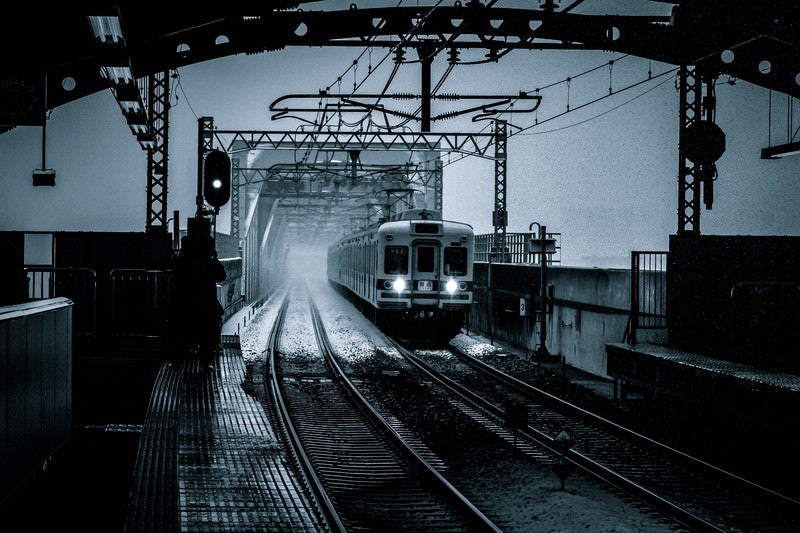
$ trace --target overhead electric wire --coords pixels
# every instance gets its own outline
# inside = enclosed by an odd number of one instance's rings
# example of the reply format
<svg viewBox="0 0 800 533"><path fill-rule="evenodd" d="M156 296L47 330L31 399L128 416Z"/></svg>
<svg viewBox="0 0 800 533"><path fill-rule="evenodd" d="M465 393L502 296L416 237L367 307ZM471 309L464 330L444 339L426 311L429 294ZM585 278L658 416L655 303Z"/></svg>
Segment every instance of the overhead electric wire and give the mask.
<svg viewBox="0 0 800 533"><path fill-rule="evenodd" d="M418 20L410 32L401 38L398 44L390 48L380 61L374 67L370 69L365 77L357 84L354 83L353 91L348 95L352 96L367 80L392 54L397 49L403 46L403 43L412 36L425 20L444 0L438 0L437 3L428 10L425 15ZM351 64L337 79L336 83L340 83L343 77L353 68L357 65L359 60L370 47L366 47L358 57ZM393 71L381 94L385 94L397 70L397 66ZM320 128L329 122L326 121L320 124ZM399 7L403 0L400 0L395 7ZM328 90L332 87L333 83L327 86ZM375 106L381 100L378 97Z"/></svg>
<svg viewBox="0 0 800 533"><path fill-rule="evenodd" d="M177 86L180 90L180 91L184 98L190 110L195 117L195 118L199 120L199 115L195 111L192 106L181 82L181 79L179 71L176 68L175 73L176 71ZM176 96L176 103L177 101L177 94Z"/></svg>
<svg viewBox="0 0 800 533"><path fill-rule="evenodd" d="M567 111L536 122L535 124L522 128L518 131L511 134L508 137L516 135L538 135L558 131L580 125L600 117L622 107L659 87L670 80L666 79L660 83L625 101L617 105L598 114L583 120L569 125L542 132L528 133L522 133L542 124L561 117L570 112L578 110L593 104L610 96L616 95L623 91L636 87L642 84L668 74L676 72L679 68L674 68L669 70L627 86L620 90L616 91L609 95L605 95L584 103Z"/></svg>
<svg viewBox="0 0 800 533"><path fill-rule="evenodd" d="M508 134L507 139L520 134L538 126L569 114L621 93L639 86L643 84L669 74L676 72L678 67L668 70L656 75L650 75L645 79L630 84L622 88L594 99L542 120L538 120L535 124L519 128L519 130ZM669 81L664 79L664 81L636 96L620 104L597 115L586 119L579 122L545 132L528 133L523 135L536 135L561 130L591 121L622 107ZM460 154L455 158L443 163L443 167L457 162L469 156L469 154ZM479 131L484 132L488 127L488 125Z"/></svg>
<svg viewBox="0 0 800 533"><path fill-rule="evenodd" d="M548 84L526 92L528 95L532 92L538 93L565 83L569 83L574 80L603 68L608 67L626 58L630 57L630 54L625 54L621 56L592 67L578 73ZM603 97L596 99L589 103L593 103L628 89L632 87L627 87L620 90L611 92ZM469 155L467 154L461 154L457 159L449 161L442 165L445 166L459 161ZM490 127L490 123L478 130L478 133L484 133ZM653 78L652 74L648 72L648 79L637 82L636 86ZM518 99L514 99L505 109L509 109ZM580 109L589 104L584 104L572 110ZM558 117L554 117L546 120L548 121ZM563 116L567 112L557 115ZM527 130L536 125L525 128ZM663 73L657 76L658 77L664 74ZM513 136L513 133L507 137ZM542 124L542 121L537 122Z"/></svg>

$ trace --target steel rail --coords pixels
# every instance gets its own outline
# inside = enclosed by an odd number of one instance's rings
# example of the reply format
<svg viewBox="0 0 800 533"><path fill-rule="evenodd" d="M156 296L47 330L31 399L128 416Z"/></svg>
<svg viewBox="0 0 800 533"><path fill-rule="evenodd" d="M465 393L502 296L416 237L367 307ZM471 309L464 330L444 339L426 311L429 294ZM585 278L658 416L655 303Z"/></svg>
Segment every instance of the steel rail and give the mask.
<svg viewBox="0 0 800 533"><path fill-rule="evenodd" d="M268 360L265 368L268 369L268 375L264 377L269 381L269 390L282 426L293 453L297 459L328 523L331 528L342 533L347 532L346 528L315 471L314 467L302 444L297 430L293 423L280 388L280 375L277 369L277 355L287 307L289 299L289 292L283 295L282 301L268 340Z"/></svg>
<svg viewBox="0 0 800 533"><path fill-rule="evenodd" d="M402 450L418 464L428 476L432 480L449 495L455 498L455 502L483 529L499 533L501 530L481 511L471 502L419 453L414 448L368 401L349 378L336 360L335 352L328 338L318 309L312 300L310 306L315 329L320 349L337 377L348 389L377 423L399 443Z"/></svg>
<svg viewBox="0 0 800 533"><path fill-rule="evenodd" d="M646 488L598 463L574 450L561 450L553 438L529 426L522 429L522 433L533 439L551 453L562 456L587 474L594 476L637 498L655 509L663 512L680 523L697 531L724 532L725 530L710 523L654 493ZM388 339L406 359L437 382L461 395L464 399L485 410L491 414L502 419L504 414L503 410L453 380L431 368L412 352L393 339Z"/></svg>

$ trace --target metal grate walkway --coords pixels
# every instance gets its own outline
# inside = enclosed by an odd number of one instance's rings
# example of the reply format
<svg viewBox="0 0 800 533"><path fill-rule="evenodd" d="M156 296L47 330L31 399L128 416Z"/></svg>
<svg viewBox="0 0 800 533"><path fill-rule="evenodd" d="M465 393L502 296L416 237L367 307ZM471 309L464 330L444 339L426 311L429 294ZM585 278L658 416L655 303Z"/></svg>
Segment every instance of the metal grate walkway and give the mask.
<svg viewBox="0 0 800 533"><path fill-rule="evenodd" d="M260 402L246 393L242 386L245 380L245 368L237 335L224 335L223 352L214 371L207 372L195 361L163 362L156 380L141 437L128 507L125 527L126 533L304 531L326 531L304 487L304 482L289 466L278 439Z"/></svg>

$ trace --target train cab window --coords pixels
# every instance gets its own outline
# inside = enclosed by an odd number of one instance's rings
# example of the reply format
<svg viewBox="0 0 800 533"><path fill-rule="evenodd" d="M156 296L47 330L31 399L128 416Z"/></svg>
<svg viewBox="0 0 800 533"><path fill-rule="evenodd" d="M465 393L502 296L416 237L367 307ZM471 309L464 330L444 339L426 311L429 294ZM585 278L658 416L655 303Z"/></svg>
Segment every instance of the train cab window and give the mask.
<svg viewBox="0 0 800 533"><path fill-rule="evenodd" d="M408 246L386 246L384 261L384 274L408 274Z"/></svg>
<svg viewBox="0 0 800 533"><path fill-rule="evenodd" d="M417 256L417 272L435 272L435 248L428 246L420 246L416 248Z"/></svg>
<svg viewBox="0 0 800 533"><path fill-rule="evenodd" d="M446 247L444 253L443 269L445 275L456 276L463 276L467 274L468 252L467 248L463 247Z"/></svg>

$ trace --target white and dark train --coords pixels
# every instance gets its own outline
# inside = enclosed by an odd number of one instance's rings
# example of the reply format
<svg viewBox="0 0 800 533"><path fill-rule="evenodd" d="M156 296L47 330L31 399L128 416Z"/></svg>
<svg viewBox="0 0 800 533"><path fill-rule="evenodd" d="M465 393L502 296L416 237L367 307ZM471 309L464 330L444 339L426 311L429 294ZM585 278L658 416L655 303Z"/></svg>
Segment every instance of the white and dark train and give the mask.
<svg viewBox="0 0 800 533"><path fill-rule="evenodd" d="M465 223L443 220L439 212L425 209L410 209L399 214L394 219L371 226L344 237L327 248L327 276L330 283L346 295L381 329L389 334L424 340L442 340L450 338L458 333L473 302L473 266L474 234L472 226Z"/></svg>

